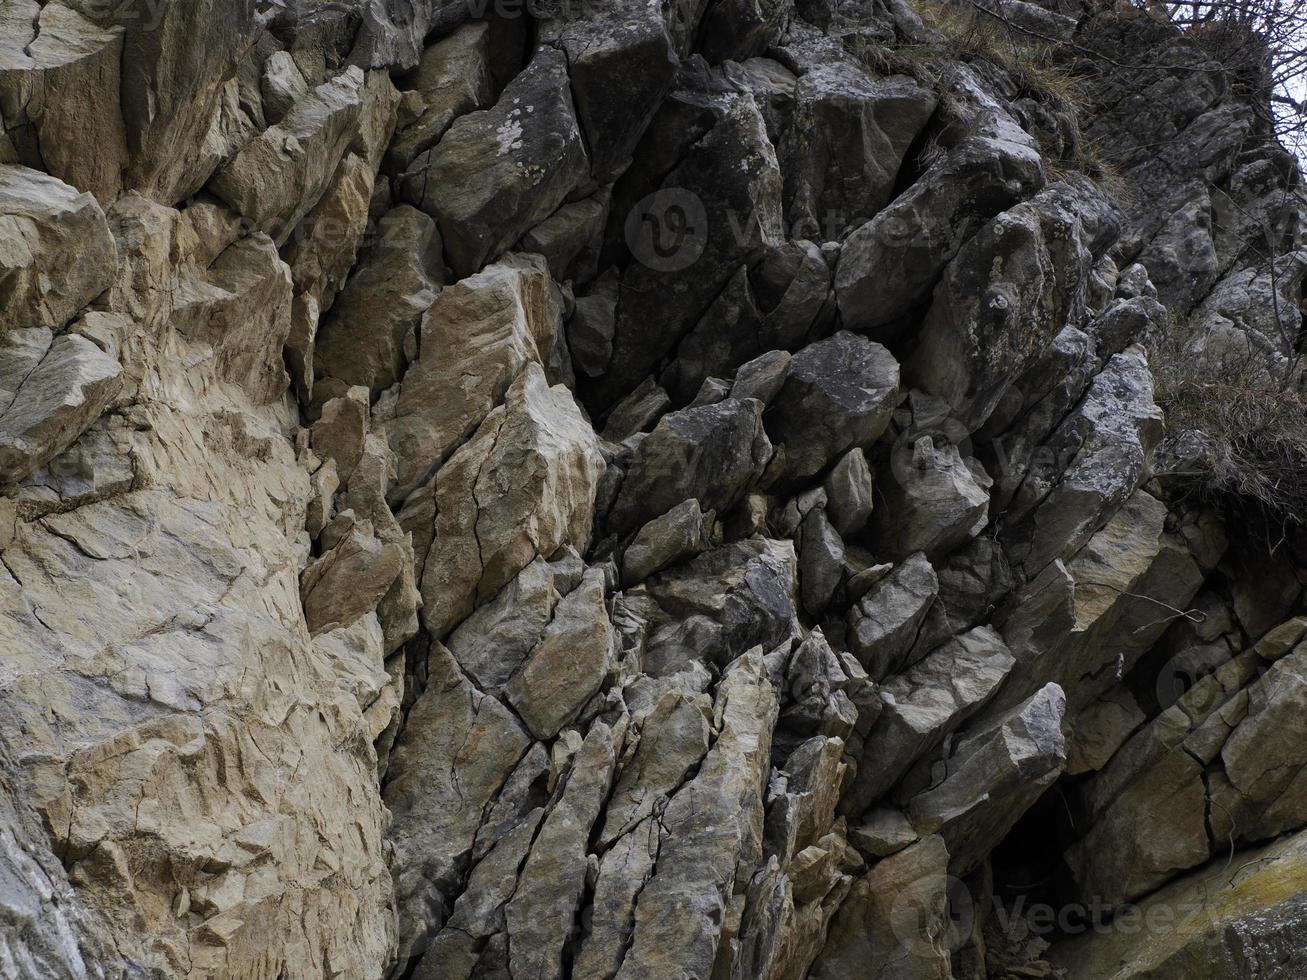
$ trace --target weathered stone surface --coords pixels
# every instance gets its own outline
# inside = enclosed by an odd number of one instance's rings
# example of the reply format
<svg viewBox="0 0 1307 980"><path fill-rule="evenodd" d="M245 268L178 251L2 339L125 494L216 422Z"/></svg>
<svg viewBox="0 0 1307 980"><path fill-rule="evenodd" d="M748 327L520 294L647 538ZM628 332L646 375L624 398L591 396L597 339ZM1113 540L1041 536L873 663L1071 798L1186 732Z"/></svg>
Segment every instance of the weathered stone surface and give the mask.
<svg viewBox="0 0 1307 980"><path fill-rule="evenodd" d="M849 831L850 842L870 858L886 857L901 850L919 839L911 823L903 813L895 809L877 808L869 812L860 824Z"/></svg>
<svg viewBox="0 0 1307 980"><path fill-rule="evenodd" d="M978 733L969 733L945 762L947 777L939 784L913 798L907 811L917 834L940 834L948 847L951 872L960 875L968 873L1005 837L1025 810L1058 778L1066 764L1064 737L1065 696L1059 687L1050 684L1016 709Z"/></svg>
<svg viewBox="0 0 1307 980"><path fill-rule="evenodd" d="M549 980L560 980L564 975L564 951L572 937L574 921L585 890L588 871L586 856L590 832L611 789L617 754L621 749L623 725L614 730L601 721L594 724L574 757L562 795L547 815L521 873L519 886L505 909L511 975L534 976Z"/></svg>
<svg viewBox="0 0 1307 980"><path fill-rule="evenodd" d="M694 128L704 137L686 146L684 159L672 159L649 188L651 196L626 202L615 197L614 215L621 215L629 245L637 259L622 272L610 358L605 375L589 388L586 402L599 412L613 404L659 364L705 315L739 268L782 244L781 174L765 123L753 99L742 95L714 108L708 126L696 118ZM686 136L685 121L669 121L678 140ZM656 120L642 146L660 133ZM777 345L749 350L741 361ZM687 401L701 382L691 381ZM653 294L662 298L656 306L648 301Z"/></svg>
<svg viewBox="0 0 1307 980"><path fill-rule="evenodd" d="M567 61L563 53L547 47L536 51L529 66L506 88L493 108L459 117L435 147L417 159L403 180L403 198L437 219L452 268L459 277L468 276L512 246L523 233L553 212L588 174L588 160L568 89Z"/></svg>
<svg viewBox="0 0 1307 980"><path fill-rule="evenodd" d="M1222 442L1185 424L1152 459L1187 356L1232 357L1208 381L1291 382L1306 264L1297 161L1269 137L1258 87L1208 51L1234 34L1186 30L1132 6L1045 9L1013 0L1003 17L1054 40L987 42L986 16L890 0L694 0L484 7L452 0L343 0L331 3L0 1L0 786L0 974L28 977L407 977L411 980L1052 976L1051 960L1093 976L1290 975L1306 928L1280 877L1296 880L1293 850L1251 851L1306 824L1302 534L1294 522L1266 521L1186 468ZM1110 932L1049 952L1037 902L1055 897L1115 915ZM1155 891L1207 904L1179 928L1129 934L1133 903Z"/></svg>
<svg viewBox="0 0 1307 980"><path fill-rule="evenodd" d="M213 176L208 189L249 220L254 227L282 243L322 195L350 143L362 108L364 74L352 67L335 78L316 87L295 103L281 122L267 129L244 147Z"/></svg>
<svg viewBox="0 0 1307 980"><path fill-rule="evenodd" d="M1114 357L1092 383L1083 400L1050 437L1040 466L1032 468L1013 503L1014 523L1007 540L1015 563L1031 577L1054 559L1071 555L1101 526L1106 515L1121 504L1138 486L1150 453L1161 437L1161 414L1153 401L1153 383L1141 350L1134 348Z"/></svg>
<svg viewBox="0 0 1307 980"><path fill-rule="evenodd" d="M400 378L406 364L405 347L445 280L438 231L429 216L402 204L381 216L375 241L363 250L345 284L317 331L313 364L318 374L369 387L375 396Z"/></svg>
<svg viewBox="0 0 1307 980"><path fill-rule="evenodd" d="M540 368L532 363L509 389L503 405L491 411L473 438L454 454L436 476L437 532L422 578L423 619L432 635L442 636L468 614L477 603L491 597L537 556L549 556L564 544L584 545L591 529L593 501L603 465L594 431L585 423L565 387L548 388Z"/></svg>
<svg viewBox="0 0 1307 980"><path fill-rule="evenodd" d="M696 556L708 547L712 527L713 511L704 514L697 499L691 499L673 508L666 513L643 526L622 554L622 583L629 587L675 563Z"/></svg>
<svg viewBox="0 0 1307 980"><path fill-rule="evenodd" d="M653 874L641 892L631 929L630 947L616 976L620 978L663 976L671 970L688 975L707 976L711 971L726 910L733 896L745 889L738 870L755 866L762 856L763 792L767 774L771 729L777 713L776 696L764 674L760 650L737 659L723 676L714 707L714 726L719 733L693 779L675 793L659 822L665 830Z"/></svg>
<svg viewBox="0 0 1307 980"><path fill-rule="evenodd" d="M405 556L401 548L378 538L369 523L353 525L330 550L305 569L302 581L305 620L311 632L316 633L349 626L376 607L400 573ZM352 512L347 512L349 521L353 520Z"/></svg>
<svg viewBox="0 0 1307 980"><path fill-rule="evenodd" d="M903 675L891 679L882 686L883 711L865 743L858 773L842 804L848 813L858 814L889 790L916 760L939 744L992 697L1014 664L1011 654L993 629L979 627L950 641Z"/></svg>
<svg viewBox="0 0 1307 980"><path fill-rule="evenodd" d="M906 445L896 446L886 475L877 486L884 500L875 517L872 530L879 555L890 560L897 560L915 552L924 552L931 560L944 557L980 533L989 521L989 489L993 483L978 460L962 458L956 446L949 444L935 445L930 436L920 436Z"/></svg>
<svg viewBox="0 0 1307 980"><path fill-rule="evenodd" d="M447 905L456 896L486 807L493 801L531 741L509 711L494 698L481 694L463 677L449 652L433 643L428 660L429 679L426 690L413 707L392 755L391 766L396 775L385 787L385 800L394 817L389 836L395 848L395 891L403 913L399 928L399 958L401 963L422 950L443 924Z"/></svg>
<svg viewBox="0 0 1307 980"><path fill-rule="evenodd" d="M855 883L841 909L833 921L824 947L809 976L830 980L868 976L884 980L944 980L952 976L949 963L947 851L942 839L934 835L880 862Z"/></svg>
<svg viewBox="0 0 1307 980"><path fill-rule="evenodd" d="M905 375L913 384L948 401L954 414L968 431L974 431L990 416L1011 381L1037 360L1066 323L1084 313L1083 283L1088 276L1090 259L1076 215L1061 205L1055 193L1048 192L999 215L962 247L945 272L923 324L916 351L905 365Z"/></svg>
<svg viewBox="0 0 1307 980"><path fill-rule="evenodd" d="M786 446L786 476L797 481L815 476L832 460L850 448L866 448L886 430L898 396L899 366L884 347L844 330L832 338L813 344L793 356L784 386L769 407L766 419L769 433L777 444Z"/></svg>
<svg viewBox="0 0 1307 980"><path fill-rule="evenodd" d="M590 570L580 584L558 602L553 617L540 640L516 674L505 685L506 699L536 738L549 740L583 708L600 689L608 674L614 654L614 639L605 604L604 579L602 571Z"/></svg>
<svg viewBox="0 0 1307 980"><path fill-rule="evenodd" d="M115 265L115 250L104 215L94 198L36 170L0 163L0 279L6 285L0 296L0 331L35 327L60 328L112 283Z"/></svg>
<svg viewBox="0 0 1307 980"><path fill-rule="evenodd" d="M120 389L122 372L119 363L82 336L70 334L59 337L24 374L15 377L19 382L6 409L0 412L0 485L11 486L22 481L71 445L110 404Z"/></svg>
<svg viewBox="0 0 1307 980"><path fill-rule="evenodd" d="M873 511L874 503L874 485L873 478L864 453L856 448L846 453L831 470L823 484L827 497L826 511L835 529L843 536L861 531L866 525Z"/></svg>
<svg viewBox="0 0 1307 980"><path fill-rule="evenodd" d="M874 680L881 680L899 671L939 590L939 578L924 554L915 554L897 565L866 592L849 613L849 646Z"/></svg>
<svg viewBox="0 0 1307 980"><path fill-rule="evenodd" d="M353 264L368 221L370 200L374 188L372 168L365 159L351 152L343 158L322 196L282 249L282 257L291 268L292 278L299 293L311 295L320 308L330 307Z"/></svg>
<svg viewBox="0 0 1307 980"><path fill-rule="evenodd" d="M16 2L10 6L16 22L25 14L26 23L7 23L6 30L15 29L0 50L0 121L13 144L19 162L43 170L78 189L92 193L107 205L122 188L122 172L127 163L126 133L119 103L123 41L121 29L101 27L68 5L56 2L39 7Z"/></svg>
<svg viewBox="0 0 1307 980"><path fill-rule="evenodd" d="M1040 189L1044 182L1043 166L1033 141L1002 108L986 97L989 103L978 111L977 128L890 205L851 234L844 242L834 280L840 308L846 327L861 330L881 328L893 323L933 287L937 278L971 235L991 218ZM974 77L964 77L971 98L979 87Z"/></svg>
<svg viewBox="0 0 1307 980"><path fill-rule="evenodd" d="M719 404L687 409L667 415L640 444L609 517L610 528L619 532L634 529L689 499L697 499L701 507L723 512L739 499L759 475L771 456L771 445L762 424L762 404L754 400L740 401L728 400Z"/></svg>
<svg viewBox="0 0 1307 980"><path fill-rule="evenodd" d="M179 333L208 346L218 372L225 379L245 389L257 403L265 403L277 397L287 385L282 350L291 328L293 286L289 268L282 262L272 241L264 234L254 234L224 248L202 276L189 271L180 278L173 291L173 324Z"/></svg>
<svg viewBox="0 0 1307 980"><path fill-rule="evenodd" d="M1284 970L1291 974L1304 968L1301 938L1305 913L1298 883L1304 854L1305 836L1300 833L1240 856L1248 863L1235 875L1224 872L1225 856L1218 856L1210 865L1174 882L1141 902L1136 911L1143 923L1155 923L1141 943L1137 931L1110 930L1084 936L1057 948L1051 955L1056 964L1077 980L1109 975L1177 980L1196 975L1239 976Z"/></svg>
<svg viewBox="0 0 1307 980"><path fill-rule="evenodd" d="M563 6L559 19L544 24L543 36L566 53L576 111L592 156L591 166L596 181L609 182L624 170L637 143L667 89L671 86L676 67L676 41L671 21L682 15L653 2L624 3L619 0L600 0L577 9Z"/></svg>
<svg viewBox="0 0 1307 980"><path fill-rule="evenodd" d="M385 429L398 458L398 478L391 497L400 500L427 480L435 470L479 426L529 364L543 365L551 350L560 314L553 285L539 257L512 256L442 291L422 318L419 358L404 375L393 414Z"/></svg>
<svg viewBox="0 0 1307 980"><path fill-rule="evenodd" d="M844 543L827 518L824 507L813 507L804 518L800 531L800 585L803 604L811 615L820 616L830 603L844 576L845 554Z"/></svg>
<svg viewBox="0 0 1307 980"><path fill-rule="evenodd" d="M490 26L484 22L466 24L425 49L411 78L404 82L405 91L416 93L417 99L410 110L411 118L401 122L386 153L385 161L388 169L399 172L407 168L417 156L437 143L457 118L469 112L484 108L491 103L493 90L490 59Z"/></svg>
<svg viewBox="0 0 1307 980"><path fill-rule="evenodd" d="M792 227L815 230L823 240L837 239L870 220L887 204L908 150L935 110L936 96L903 74L875 79L853 63L842 61L815 67L800 78L794 92L793 127L781 151L786 175L787 220Z"/></svg>

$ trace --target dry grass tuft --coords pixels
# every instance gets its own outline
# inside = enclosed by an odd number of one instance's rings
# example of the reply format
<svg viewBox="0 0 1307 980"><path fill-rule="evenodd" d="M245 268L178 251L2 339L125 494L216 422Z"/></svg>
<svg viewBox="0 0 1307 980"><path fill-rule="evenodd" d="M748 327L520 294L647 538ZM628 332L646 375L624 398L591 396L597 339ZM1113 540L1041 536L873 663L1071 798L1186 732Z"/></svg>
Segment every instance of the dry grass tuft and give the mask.
<svg viewBox="0 0 1307 980"><path fill-rule="evenodd" d="M1169 336L1153 342L1150 360L1156 384L1155 400L1165 413L1170 439L1192 430L1203 433L1206 449L1182 475L1183 484L1200 498L1232 512L1264 518L1274 525L1307 525L1307 397L1300 385L1268 371L1262 353L1209 357L1196 352L1188 326L1176 323Z"/></svg>

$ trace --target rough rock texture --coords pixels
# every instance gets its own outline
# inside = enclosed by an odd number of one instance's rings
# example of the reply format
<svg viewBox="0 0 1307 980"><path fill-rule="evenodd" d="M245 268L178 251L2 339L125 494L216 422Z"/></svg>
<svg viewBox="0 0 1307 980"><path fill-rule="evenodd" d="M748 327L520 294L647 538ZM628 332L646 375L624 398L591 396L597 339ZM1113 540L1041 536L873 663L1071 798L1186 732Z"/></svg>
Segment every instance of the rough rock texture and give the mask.
<svg viewBox="0 0 1307 980"><path fill-rule="evenodd" d="M1307 545L1300 530L1193 491L1209 434L1167 427L1168 341L1229 355L1298 389L1306 208L1296 161L1273 140L1252 80L1150 9L1075 1L915 4L908 0L598 0L570 3L0 0L0 974L6 978L348 978L352 980L705 980L1296 977L1307 972L1302 882L1307 851Z"/></svg>

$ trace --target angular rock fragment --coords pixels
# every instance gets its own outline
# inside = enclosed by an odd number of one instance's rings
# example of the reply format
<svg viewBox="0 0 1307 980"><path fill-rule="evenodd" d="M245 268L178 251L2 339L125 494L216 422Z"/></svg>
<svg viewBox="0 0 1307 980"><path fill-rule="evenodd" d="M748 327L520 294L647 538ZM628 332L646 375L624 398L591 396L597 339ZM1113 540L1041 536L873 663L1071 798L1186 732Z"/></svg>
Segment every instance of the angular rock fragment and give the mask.
<svg viewBox="0 0 1307 980"><path fill-rule="evenodd" d="M931 559L943 558L980 533L989 521L989 489L993 483L977 460L962 458L957 447L950 444L935 445L931 437L923 435L911 441L911 446L896 446L886 477L877 486L884 499L875 516L872 531L878 555L888 560L896 560L915 552L923 552Z"/></svg>
<svg viewBox="0 0 1307 980"><path fill-rule="evenodd" d="M866 448L885 431L898 398L899 366L885 348L860 336L843 331L831 338L811 345L793 356L784 386L768 408L766 423L773 440L786 448L786 474L797 482L815 476L834 458L851 448Z"/></svg>
<svg viewBox="0 0 1307 980"><path fill-rule="evenodd" d="M490 67L490 26L483 21L464 25L424 50L414 73L405 82L405 90L416 94L410 118L401 122L386 153L386 167L400 173L420 154L438 142L455 120L466 113L486 107L492 101L493 83Z"/></svg>
<svg viewBox="0 0 1307 980"><path fill-rule="evenodd" d="M548 273L539 257L512 256L442 291L422 318L419 358L404 375L392 418L384 429L398 457L398 477L390 496L400 500L427 480L437 466L475 430L529 364L544 364L552 348L560 312Z"/></svg>
<svg viewBox="0 0 1307 980"><path fill-rule="evenodd" d="M793 128L781 154L785 164L787 218L792 226L818 229L822 237L814 240L839 240L849 230L868 222L888 203L906 153L935 110L936 96L903 74L876 79L851 62L843 61L816 66L801 77L795 90Z"/></svg>
<svg viewBox="0 0 1307 980"><path fill-rule="evenodd" d="M531 363L506 394L505 404L491 412L471 440L453 455L436 476L437 532L422 579L423 619L432 635L443 636L480 602L490 598L538 555L548 556L565 544L584 545L591 529L593 501L604 466L595 434L581 416L566 388L549 388L539 366Z"/></svg>
<svg viewBox="0 0 1307 980"><path fill-rule="evenodd" d="M865 593L849 613L849 643L851 649L874 680L881 680L899 671L905 658L915 643L920 628L939 590L939 580L934 569L923 554L915 554L896 566Z"/></svg>
<svg viewBox="0 0 1307 980"><path fill-rule="evenodd" d="M639 740L634 754L623 768L606 809L604 825L598 840L605 847L622 837L638 830L683 784L686 778L703 759L710 745L710 731L713 719L711 699L707 695L668 691L660 697L639 723Z"/></svg>
<svg viewBox="0 0 1307 980"><path fill-rule="evenodd" d="M614 654L614 637L605 604L604 576L600 570L594 569L587 572L583 581L559 601L539 643L533 648L522 665L503 688L506 699L536 738L546 740L555 736L599 691L607 676Z"/></svg>
<svg viewBox="0 0 1307 980"><path fill-rule="evenodd" d="M80 190L91 193L107 206L122 188L122 172L127 163L126 133L119 103L123 45L122 30L98 25L65 3L34 4L13 3L11 9L27 13L27 27L0 48L0 122L15 146L18 162L42 170Z"/></svg>
<svg viewBox="0 0 1307 980"><path fill-rule="evenodd" d="M995 215L1039 190L1044 182L1043 164L1033 141L994 100L978 112L977 132L968 136L887 207L845 239L834 279L843 321L848 329L872 330L893 324L933 287L938 276L975 231ZM972 95L979 86L971 79Z"/></svg>
<svg viewBox="0 0 1307 980"><path fill-rule="evenodd" d="M609 528L621 533L662 515L684 500L698 499L700 507L724 512L744 494L771 457L771 445L763 428L761 403L753 400L742 402L728 400L717 404L684 410L667 415L640 444L609 517Z"/></svg>
<svg viewBox="0 0 1307 980"><path fill-rule="evenodd" d="M402 181L402 197L437 220L450 262L458 277L470 276L517 241L523 233L553 212L588 174L588 160L568 89L567 61L563 53L547 47L538 49L527 68L510 83L493 108L461 116L449 129L437 145L417 159Z"/></svg>
<svg viewBox="0 0 1307 980"><path fill-rule="evenodd" d="M1081 402L1051 436L1040 467L1032 469L1014 500L1013 509L1023 516L1007 532L1007 542L1015 564L1031 577L1056 558L1070 556L1092 536L1108 514L1126 500L1139 484L1150 454L1161 438L1161 414L1153 401L1153 382L1141 350L1136 347L1113 357L1092 384Z"/></svg>
<svg viewBox="0 0 1307 980"><path fill-rule="evenodd" d="M882 686L884 709L866 741L857 775L842 804L846 813L859 814L892 787L916 760L939 744L966 719L980 710L995 693L1014 663L1011 653L992 629L979 627L950 641L904 674L891 679Z"/></svg>
<svg viewBox="0 0 1307 980"><path fill-rule="evenodd" d="M391 770L395 775L385 786L384 798L394 817L389 836L395 848L395 891L400 910L398 957L401 963L420 953L443 925L448 905L456 896L486 807L493 801L531 741L509 711L494 698L480 694L463 676L447 651L433 643L429 657L427 688L413 707L392 753Z"/></svg>
<svg viewBox="0 0 1307 980"><path fill-rule="evenodd" d="M814 506L805 517L800 532L800 578L801 594L804 606L814 616L819 616L826 610L842 580L844 572L845 550L843 541L827 519L825 509Z"/></svg>
<svg viewBox="0 0 1307 980"><path fill-rule="evenodd" d="M834 528L843 536L860 532L866 525L873 512L874 500L874 487L873 478L864 453L855 448L846 453L831 470L823 484L827 497L826 511Z"/></svg>
<svg viewBox="0 0 1307 980"><path fill-rule="evenodd" d="M349 626L376 607L401 572L405 556L399 545L384 542L375 535L369 523L353 525L329 551L305 569L302 578L302 588L305 618L311 632L317 633Z"/></svg>
<svg viewBox="0 0 1307 980"><path fill-rule="evenodd" d="M504 909L511 975L539 977L543 980L560 980L564 975L564 950L571 939L576 915L585 891L588 869L586 857L591 828L598 817L611 788L617 755L621 748L625 724L612 728L603 722L594 723L573 760L562 794L547 814L521 872L518 888Z"/></svg>
<svg viewBox="0 0 1307 980"><path fill-rule="evenodd" d="M10 487L25 479L71 445L111 403L121 387L122 366L84 337L71 334L59 337L22 376L6 408L0 411L0 486Z"/></svg>
<svg viewBox="0 0 1307 980"><path fill-rule="evenodd" d="M225 379L244 388L259 405L278 396L287 386L282 349L292 327L292 285L289 268L282 262L271 240L264 234L254 234L224 249L202 277L187 273L175 287L173 323L178 332L190 339L210 345L218 371Z"/></svg>
<svg viewBox="0 0 1307 980"><path fill-rule="evenodd" d="M696 499L691 499L644 525L624 551L622 562L622 579L625 586L637 584L652 575L675 563L695 556L707 548L712 527L713 511L705 515Z"/></svg>
<svg viewBox="0 0 1307 980"><path fill-rule="evenodd" d="M1049 192L999 215L961 248L946 270L921 329L918 349L905 365L905 373L914 385L949 402L952 412L968 431L974 431L990 416L1009 384L1038 359L1068 321L1072 322L1084 312L1084 286L1091 260L1077 217L1061 204L1055 193Z"/></svg>
<svg viewBox="0 0 1307 980"><path fill-rule="evenodd" d="M948 852L941 838L933 835L878 863L856 882L831 925L826 943L809 974L815 980L842 980L853 977L910 978L917 980L945 980L952 976L949 960L949 882L947 876Z"/></svg>
<svg viewBox="0 0 1307 980"><path fill-rule="evenodd" d="M600 0L577 9L563 6L559 12L564 15L543 25L543 36L566 53L576 111L592 156L591 167L597 182L610 182L628 166L631 154L665 92L672 84L676 67L675 38L668 9L646 0L628 4L619 0Z"/></svg>
<svg viewBox="0 0 1307 980"><path fill-rule="evenodd" d="M361 253L350 275L318 329L313 364L318 374L336 378L350 385L367 385L375 396L399 379L406 363L405 346L445 280L439 235L432 219L408 205L400 205L379 218L377 239Z"/></svg>
<svg viewBox="0 0 1307 980"><path fill-rule="evenodd" d="M912 799L907 811L916 832L923 835L938 833L947 844L952 872L961 876L969 872L1001 841L1023 813L1063 771L1066 763L1064 736L1065 696L1058 686L1050 684L1020 706L979 732L968 734L946 761L947 778Z"/></svg>
<svg viewBox="0 0 1307 980"><path fill-rule="evenodd" d="M282 243L322 195L352 139L363 106L364 74L353 66L336 77L313 89L294 104L285 118L240 149L210 180L209 189L251 222L254 227Z"/></svg>
<svg viewBox="0 0 1307 980"><path fill-rule="evenodd" d="M628 264L622 275L608 371L586 393L587 404L599 412L618 400L659 364L706 313L741 266L782 245L781 174L759 110L751 98L740 96L715 109L708 131L650 188L654 193L636 201L614 200L614 219L621 215L623 232L636 260ZM749 350L745 359L777 345ZM687 401L700 382L691 381ZM656 306L648 301L655 294L663 299Z"/></svg>
<svg viewBox="0 0 1307 980"><path fill-rule="evenodd" d="M103 212L90 194L80 193L63 182L34 170L0 163L0 280L0 333L16 328L59 328L112 284L116 262L116 250Z"/></svg>
<svg viewBox="0 0 1307 980"><path fill-rule="evenodd" d="M629 949L616 977L629 978L666 975L670 971L700 976L710 975L727 905L744 883L737 880L737 867L754 867L762 856L763 807L762 794L768 769L768 750L777 708L776 696L764 674L761 653L756 650L735 661L725 673L716 697L713 722L719 733L694 778L674 795L659 822L666 832L653 874L641 892L635 909Z"/></svg>

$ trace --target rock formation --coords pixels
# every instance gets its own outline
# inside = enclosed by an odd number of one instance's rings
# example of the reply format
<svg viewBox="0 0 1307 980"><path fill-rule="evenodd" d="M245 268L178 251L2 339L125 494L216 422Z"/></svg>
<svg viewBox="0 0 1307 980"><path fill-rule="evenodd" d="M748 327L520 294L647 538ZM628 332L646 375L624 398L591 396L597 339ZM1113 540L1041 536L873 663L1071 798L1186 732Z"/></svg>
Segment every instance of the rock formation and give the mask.
<svg viewBox="0 0 1307 980"><path fill-rule="evenodd" d="M1264 94L1154 12L1104 0L701 0L562 3L0 0L0 976L18 978L348 978L352 980L703 980L1297 977L1307 972L1307 536L1194 487L1213 435L1163 412L1163 361L1183 320L1188 356L1233 352L1297 392L1307 219L1297 163L1268 129Z"/></svg>

